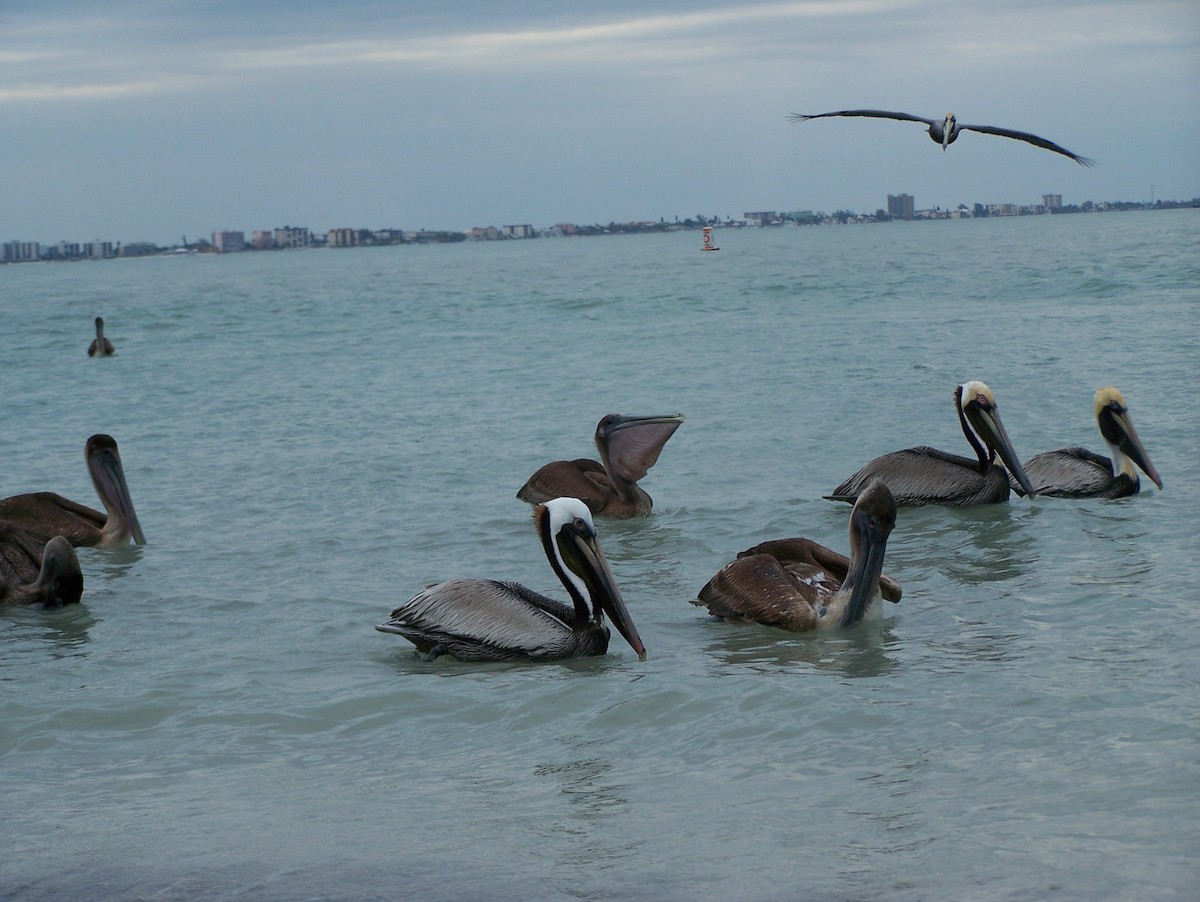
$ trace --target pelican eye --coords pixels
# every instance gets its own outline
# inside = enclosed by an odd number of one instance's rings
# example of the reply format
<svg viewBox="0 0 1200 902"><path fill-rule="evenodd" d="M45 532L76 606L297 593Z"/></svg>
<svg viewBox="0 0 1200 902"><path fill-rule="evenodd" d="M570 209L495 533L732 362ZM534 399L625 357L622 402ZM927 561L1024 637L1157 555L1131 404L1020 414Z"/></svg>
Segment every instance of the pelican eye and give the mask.
<svg viewBox="0 0 1200 902"><path fill-rule="evenodd" d="M581 517L576 517L573 521L573 526L577 529L581 531L586 531L587 527L585 522Z"/></svg>

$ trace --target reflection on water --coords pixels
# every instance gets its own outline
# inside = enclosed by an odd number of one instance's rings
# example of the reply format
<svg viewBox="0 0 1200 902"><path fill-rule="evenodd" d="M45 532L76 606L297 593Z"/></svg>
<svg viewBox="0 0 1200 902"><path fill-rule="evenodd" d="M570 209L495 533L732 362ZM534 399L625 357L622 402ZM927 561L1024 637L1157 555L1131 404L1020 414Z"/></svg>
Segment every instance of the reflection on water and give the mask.
<svg viewBox="0 0 1200 902"><path fill-rule="evenodd" d="M898 642L887 622L864 622L850 629L798 634L759 624L731 622L710 619L704 625L707 650L714 660L709 669L717 673L730 666L761 672L820 670L854 678L881 676L894 670L900 663L887 652L898 647Z"/></svg>
<svg viewBox="0 0 1200 902"><path fill-rule="evenodd" d="M81 604L50 610L35 607L7 606L0 608L0 628L8 650L0 658L0 679L18 677L29 663L41 661L46 658L55 659L67 658L86 654L86 645L91 639L89 631L98 623L86 606Z"/></svg>
<svg viewBox="0 0 1200 902"><path fill-rule="evenodd" d="M1030 572L1040 562L1037 542L1023 515L1009 504L994 504L965 508L947 508L923 510L904 520L905 533L892 541L904 548L906 565L938 571L955 582L971 585L1010 581Z"/></svg>

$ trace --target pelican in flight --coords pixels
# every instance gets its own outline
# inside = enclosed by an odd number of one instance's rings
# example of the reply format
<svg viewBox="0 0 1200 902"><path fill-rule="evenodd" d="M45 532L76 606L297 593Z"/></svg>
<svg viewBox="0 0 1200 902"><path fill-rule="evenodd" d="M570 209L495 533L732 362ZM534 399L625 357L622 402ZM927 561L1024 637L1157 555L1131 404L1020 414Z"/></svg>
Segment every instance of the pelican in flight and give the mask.
<svg viewBox="0 0 1200 902"><path fill-rule="evenodd" d="M896 502L883 480L876 479L859 495L851 513L849 528L850 558L806 538L793 538L766 542L740 553L737 558L716 574L700 591L693 604L706 607L715 616L751 621L794 631L808 631L834 627L850 627L864 619L878 617L881 612L881 598L898 603L902 593L900 585L882 573L885 547L896 520Z"/></svg>
<svg viewBox="0 0 1200 902"><path fill-rule="evenodd" d="M1111 459L1078 446L1040 453L1025 462L1024 468L1038 494L1056 497L1092 497L1117 498L1139 493L1140 481L1134 464L1162 490L1163 482L1148 456L1133 426L1124 397L1115 387L1104 387L1096 392L1094 400L1095 415L1100 432L1110 449Z"/></svg>
<svg viewBox="0 0 1200 902"><path fill-rule="evenodd" d="M378 631L397 633L411 642L432 661L444 653L463 661L545 661L606 654L611 633L602 620L606 612L617 629L643 661L647 654L599 545L590 513L585 503L573 498L556 498L534 507L533 518L549 563L568 592L572 603L568 606L516 583L481 579L455 579L429 587L393 611L388 622L375 626Z"/></svg>
<svg viewBox="0 0 1200 902"><path fill-rule="evenodd" d="M11 521L43 543L56 536L63 536L75 547L91 546L110 547L131 541L140 545L145 544L145 538L130 496L117 444L111 436L99 434L90 437L85 444L85 459L96 491L107 513L103 513L51 492L26 493L0 500L0 519Z"/></svg>
<svg viewBox="0 0 1200 902"><path fill-rule="evenodd" d="M790 121L806 121L811 119L831 117L859 117L880 118L927 123L930 138L941 145L943 150L957 139L960 133L965 130L1000 136L1025 142L1063 155L1084 166L1093 166L1095 161L1074 153L1042 137L1026 132L986 125L971 125L958 123L954 113L948 113L943 120L925 118L901 112L860 109L809 115L793 114L788 117Z"/></svg>
<svg viewBox="0 0 1200 902"><path fill-rule="evenodd" d="M649 516L653 500L637 483L656 462L663 447L684 420L683 414L664 416L624 416L613 413L602 418L597 425L594 438L601 460L582 459L553 461L539 468L518 492L516 497L532 505L557 497L566 496L582 499L594 516L616 519L626 519Z"/></svg>
<svg viewBox="0 0 1200 902"><path fill-rule="evenodd" d="M113 355L115 350L111 341L104 336L104 320L99 316L95 318L96 337L91 343L88 349L88 357L101 356L109 356Z"/></svg>
<svg viewBox="0 0 1200 902"><path fill-rule="evenodd" d="M997 453L1026 495L1036 494L1018 458L1001 420L994 394L983 382L971 381L955 388L955 406L963 433L976 453L976 459L950 454L924 445L883 455L872 460L825 497L831 500L853 502L875 477L882 478L892 491L897 504L912 506L930 504L960 506L1006 501L1010 495L1009 478L1003 467L995 463Z"/></svg>
<svg viewBox="0 0 1200 902"><path fill-rule="evenodd" d="M43 544L15 524L0 521L0 604L38 605L48 608L55 608L80 602L83 580L76 551L65 538L58 536Z"/></svg>

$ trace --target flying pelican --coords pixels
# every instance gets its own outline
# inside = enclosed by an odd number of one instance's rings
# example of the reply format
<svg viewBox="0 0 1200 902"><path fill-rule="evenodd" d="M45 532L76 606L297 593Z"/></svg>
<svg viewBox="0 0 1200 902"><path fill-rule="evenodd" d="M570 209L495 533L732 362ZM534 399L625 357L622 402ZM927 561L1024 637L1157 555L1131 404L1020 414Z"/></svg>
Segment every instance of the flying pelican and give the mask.
<svg viewBox="0 0 1200 902"><path fill-rule="evenodd" d="M580 498L595 516L617 519L626 519L649 516L653 499L636 484L655 463L663 447L684 420L683 414L664 416L624 416L613 413L602 418L597 425L594 438L601 460L579 459L571 461L560 460L546 464L536 471L515 496L534 505L555 497L566 496Z"/></svg>
<svg viewBox="0 0 1200 902"><path fill-rule="evenodd" d="M850 558L806 538L793 538L766 542L740 553L737 558L716 574L700 591L693 604L706 607L715 616L752 621L793 631L809 631L837 626L847 627L880 614L880 598L899 603L902 591L898 583L881 573L887 540L896 520L896 503L886 484L877 478L857 497L849 522Z"/></svg>
<svg viewBox="0 0 1200 902"><path fill-rule="evenodd" d="M109 356L113 355L115 350L111 341L104 336L104 320L100 317L95 318L96 337L91 343L88 349L88 357L101 356Z"/></svg>
<svg viewBox="0 0 1200 902"><path fill-rule="evenodd" d="M463 661L544 661L606 654L611 633L602 620L606 611L617 629L643 661L647 654L599 545L590 513L585 503L573 498L556 498L534 507L533 518L549 563L571 596L573 607L545 597L517 583L480 579L455 579L429 587L393 611L389 621L375 627L378 631L399 633L434 660L444 653Z"/></svg>
<svg viewBox="0 0 1200 902"><path fill-rule="evenodd" d="M85 444L85 459L96 491L107 513L103 513L51 492L26 493L0 500L0 519L11 521L43 543L57 535L62 535L75 547L90 546L108 547L123 544L130 540L140 545L146 541L130 496L116 441L110 435L98 434L90 437Z"/></svg>
<svg viewBox="0 0 1200 902"><path fill-rule="evenodd" d="M1066 156L1083 166L1093 166L1095 161L1074 153L1042 137L1026 132L992 126L960 124L953 113L947 113L945 120L930 119L899 112L859 109L809 115L792 113L788 118L792 121L804 121L812 119L830 117L859 117L882 118L925 123L928 127L928 133L932 140L942 145L943 150L957 139L961 131L968 130L1019 140Z"/></svg>
<svg viewBox="0 0 1200 902"><path fill-rule="evenodd" d="M50 609L80 602L83 586L83 579L75 550L65 538L57 536L44 545L15 524L0 521L0 604L39 605Z"/></svg>
<svg viewBox="0 0 1200 902"><path fill-rule="evenodd" d="M1032 496L1036 493L1023 469L1000 418L993 392L983 382L971 381L955 388L955 406L962 430L977 455L977 460L947 453L924 445L883 455L872 460L825 497L836 501L853 501L876 476L885 479L898 504L912 506L930 504L961 506L1004 501L1010 497L1009 478L1004 468L994 463L997 453L1026 494Z"/></svg>
<svg viewBox="0 0 1200 902"><path fill-rule="evenodd" d="M1094 400L1095 415L1099 429L1111 452L1111 459L1078 446L1040 453L1025 462L1024 468L1039 495L1058 497L1091 497L1118 498L1138 493L1141 483L1133 465L1141 469L1161 490L1163 482L1148 456L1133 426L1124 397L1115 387L1104 387L1096 392Z"/></svg>

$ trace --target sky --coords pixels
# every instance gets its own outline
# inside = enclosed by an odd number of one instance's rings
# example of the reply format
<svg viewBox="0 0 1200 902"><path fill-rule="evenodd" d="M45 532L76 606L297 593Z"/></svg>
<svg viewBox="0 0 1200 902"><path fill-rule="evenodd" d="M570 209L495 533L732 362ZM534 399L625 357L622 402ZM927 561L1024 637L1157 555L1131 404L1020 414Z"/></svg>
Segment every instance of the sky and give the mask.
<svg viewBox="0 0 1200 902"><path fill-rule="evenodd" d="M919 209L979 203L1040 203L1043 193L1061 194L1065 203L1200 197L1200 3L1190 0L805 0L798 2L451 0L446 2L294 0L0 0L0 240L174 242L220 231L305 226L320 234L337 227L464 230L487 225L623 222L791 210L875 212L890 194L909 193ZM1093 169L1019 142L967 132L944 153L918 123L860 118L789 122L786 116L850 108L886 109L1034 132L1098 162Z"/></svg>

